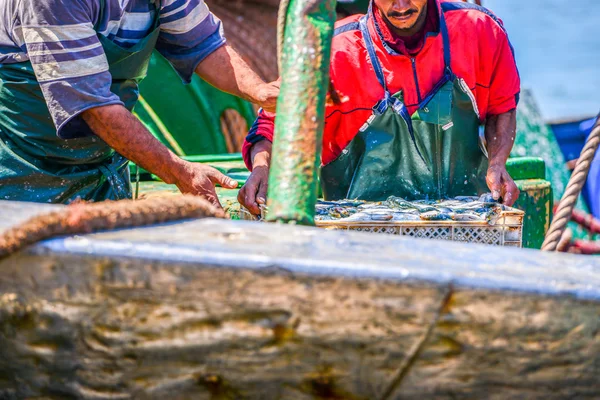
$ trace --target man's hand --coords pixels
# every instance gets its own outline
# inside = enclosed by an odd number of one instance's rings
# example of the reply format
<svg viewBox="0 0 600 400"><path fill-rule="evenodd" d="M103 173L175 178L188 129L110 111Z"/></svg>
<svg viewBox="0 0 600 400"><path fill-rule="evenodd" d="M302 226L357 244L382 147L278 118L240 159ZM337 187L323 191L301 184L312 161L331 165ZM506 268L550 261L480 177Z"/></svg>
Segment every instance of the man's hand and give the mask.
<svg viewBox="0 0 600 400"><path fill-rule="evenodd" d="M216 194L215 187L216 184L228 189L234 189L238 187L238 182L228 177L212 167L202 164L185 162L175 176L175 184L181 192L205 197L210 202L217 207L221 208L221 205Z"/></svg>
<svg viewBox="0 0 600 400"><path fill-rule="evenodd" d="M252 147L251 152L252 163L253 169L251 174L246 183L238 193L238 202L245 207L254 215L260 215L260 205L265 205L268 188L268 180L270 164L270 158L272 147L271 142L264 140L257 143Z"/></svg>
<svg viewBox="0 0 600 400"><path fill-rule="evenodd" d="M492 194L493 200L498 200L502 198L503 205L512 206L519 197L520 192L511 176L508 173L505 166L499 165L493 165L488 168L486 179L487 184Z"/></svg>
<svg viewBox="0 0 600 400"><path fill-rule="evenodd" d="M270 112L275 112L280 89L280 85L281 81L279 80L269 83L262 85L257 91L257 98L255 102L259 106L264 110Z"/></svg>
<svg viewBox="0 0 600 400"><path fill-rule="evenodd" d="M96 135L123 156L162 179L165 183L174 184L183 192L203 196L216 206L220 207L214 187L217 183L226 188L237 188L237 182L225 176L213 168L205 165L187 162L178 157L151 135L136 117L121 105L109 105L101 107L92 108L82 113L83 118Z"/></svg>
<svg viewBox="0 0 600 400"><path fill-rule="evenodd" d="M221 90L247 100L258 105L267 111L274 112L279 91L279 81L269 83L265 83L247 64L234 49L227 45L224 45L216 50L199 63L195 71L199 76L212 85Z"/></svg>
<svg viewBox="0 0 600 400"><path fill-rule="evenodd" d="M239 203L249 210L254 215L260 215L261 213L260 206L266 204L266 198L268 187L268 182L269 168L265 166L255 167L247 181L238 194L238 199Z"/></svg>

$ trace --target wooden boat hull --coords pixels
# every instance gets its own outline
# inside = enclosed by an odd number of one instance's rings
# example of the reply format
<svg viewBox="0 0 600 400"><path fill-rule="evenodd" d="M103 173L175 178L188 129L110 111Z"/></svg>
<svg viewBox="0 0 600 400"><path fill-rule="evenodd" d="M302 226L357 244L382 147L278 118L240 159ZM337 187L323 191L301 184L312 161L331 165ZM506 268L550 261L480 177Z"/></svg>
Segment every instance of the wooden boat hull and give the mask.
<svg viewBox="0 0 600 400"><path fill-rule="evenodd" d="M348 232L330 232L317 229L219 220L200 220L147 228L51 240L0 262L0 398L54 398L121 399L138 398L200 399L275 398L289 399L462 398L597 398L600 388L600 262L597 258Z"/></svg>

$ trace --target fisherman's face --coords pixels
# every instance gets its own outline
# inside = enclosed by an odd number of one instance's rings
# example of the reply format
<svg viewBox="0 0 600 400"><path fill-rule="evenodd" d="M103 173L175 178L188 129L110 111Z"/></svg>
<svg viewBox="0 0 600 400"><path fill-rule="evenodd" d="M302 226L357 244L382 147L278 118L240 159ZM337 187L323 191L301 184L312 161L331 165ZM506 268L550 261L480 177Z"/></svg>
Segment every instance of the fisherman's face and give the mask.
<svg viewBox="0 0 600 400"><path fill-rule="evenodd" d="M374 3L381 12L383 17L401 34L414 34L414 31L420 29L423 25L422 23L425 19L427 12L427 6L428 0L374 0Z"/></svg>

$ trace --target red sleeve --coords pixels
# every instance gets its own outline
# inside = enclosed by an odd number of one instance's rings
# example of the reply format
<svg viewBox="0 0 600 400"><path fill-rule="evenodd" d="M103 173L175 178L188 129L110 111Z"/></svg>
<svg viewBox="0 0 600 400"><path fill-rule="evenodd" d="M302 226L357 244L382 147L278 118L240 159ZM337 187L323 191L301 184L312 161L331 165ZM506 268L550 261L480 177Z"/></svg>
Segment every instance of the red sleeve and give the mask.
<svg viewBox="0 0 600 400"><path fill-rule="evenodd" d="M265 139L272 142L273 140L275 121L275 113L266 112L260 109L258 115L245 140L242 149L242 153L244 161L248 169L252 172L252 162L250 152L251 147L258 142Z"/></svg>
<svg viewBox="0 0 600 400"><path fill-rule="evenodd" d="M515 108L518 102L520 90L520 80L513 49L509 41L507 34L500 24L493 24L496 30L495 35L497 40L495 46L496 50L494 53L489 94L489 103L487 115L497 115L505 113Z"/></svg>

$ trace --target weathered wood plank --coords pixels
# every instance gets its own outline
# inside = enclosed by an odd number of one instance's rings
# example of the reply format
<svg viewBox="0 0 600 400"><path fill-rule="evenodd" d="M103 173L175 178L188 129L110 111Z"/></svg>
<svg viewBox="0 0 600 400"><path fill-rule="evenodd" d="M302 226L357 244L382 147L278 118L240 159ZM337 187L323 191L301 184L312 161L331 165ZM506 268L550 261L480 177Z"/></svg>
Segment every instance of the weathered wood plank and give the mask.
<svg viewBox="0 0 600 400"><path fill-rule="evenodd" d="M198 221L51 241L0 262L0 398L78 398L221 399L248 398L315 399L379 399L397 375L404 359L434 320L434 330L391 398L595 398L600 391L600 274L596 258L544 254L534 251L505 249L278 226L232 222ZM448 290L453 294L436 322L435 317Z"/></svg>

